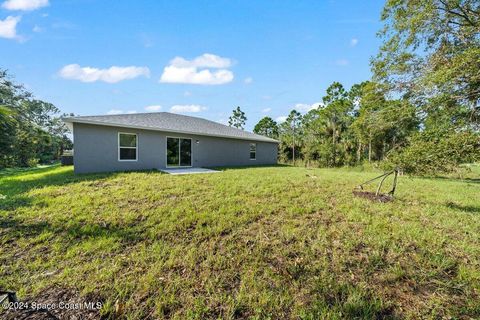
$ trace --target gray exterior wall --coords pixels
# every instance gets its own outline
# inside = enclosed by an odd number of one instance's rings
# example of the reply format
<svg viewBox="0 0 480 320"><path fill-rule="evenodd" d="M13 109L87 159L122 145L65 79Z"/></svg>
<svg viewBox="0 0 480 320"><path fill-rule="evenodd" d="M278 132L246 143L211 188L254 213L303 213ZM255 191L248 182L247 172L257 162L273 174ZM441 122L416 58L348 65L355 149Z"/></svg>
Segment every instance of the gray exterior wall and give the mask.
<svg viewBox="0 0 480 320"><path fill-rule="evenodd" d="M139 170L150 169L161 169L166 168L166 137L173 137L188 138L192 139L192 167L240 166L277 164L278 147L277 143L264 142L205 136L178 134L155 131L96 125L74 123L74 169L75 173ZM127 133L136 133L138 138L138 154L137 161L118 161L118 132ZM256 143L256 160L249 160L249 151L250 143Z"/></svg>

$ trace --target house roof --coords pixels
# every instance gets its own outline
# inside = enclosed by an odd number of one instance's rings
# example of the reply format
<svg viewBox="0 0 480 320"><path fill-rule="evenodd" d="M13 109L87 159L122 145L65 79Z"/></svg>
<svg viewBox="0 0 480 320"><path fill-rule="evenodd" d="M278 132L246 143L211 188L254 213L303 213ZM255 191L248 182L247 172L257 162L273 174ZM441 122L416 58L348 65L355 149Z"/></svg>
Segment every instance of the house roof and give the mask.
<svg viewBox="0 0 480 320"><path fill-rule="evenodd" d="M67 124L76 123L80 123L109 126L111 126L170 132L229 138L247 140L278 143L277 140L250 132L228 126L212 121L196 117L182 115L165 112L157 112L155 113L144 113L111 115L85 116L70 117L61 119Z"/></svg>

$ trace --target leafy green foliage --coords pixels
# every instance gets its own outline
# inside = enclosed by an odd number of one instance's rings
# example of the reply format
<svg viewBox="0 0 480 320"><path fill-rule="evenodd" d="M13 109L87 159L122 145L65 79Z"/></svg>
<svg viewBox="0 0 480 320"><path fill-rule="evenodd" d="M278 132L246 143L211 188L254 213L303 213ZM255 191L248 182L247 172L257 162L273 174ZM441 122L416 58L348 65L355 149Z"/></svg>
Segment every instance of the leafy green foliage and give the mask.
<svg viewBox="0 0 480 320"><path fill-rule="evenodd" d="M232 111L232 116L229 117L229 121L228 122L229 126L232 126L236 128L244 130L243 129L244 127L247 119L244 112L241 110L239 106L237 106L237 108Z"/></svg>
<svg viewBox="0 0 480 320"><path fill-rule="evenodd" d="M0 168L4 167L19 166L29 166L36 165L38 162L45 163L59 158L64 149L72 147L72 143L68 137L68 130L61 121L60 118L55 116L59 111L56 107L49 103L34 99L31 93L27 91L21 86L11 81L6 71L0 70Z"/></svg>
<svg viewBox="0 0 480 320"><path fill-rule="evenodd" d="M368 161L377 160L382 160L391 151L403 147L406 143L407 138L414 132L418 130L418 122L414 107L405 100L387 100L383 89L377 84L373 82L365 82L361 84L354 86L351 91L356 91L355 100L358 110L355 118L352 124L353 133L358 139L357 162L361 161L363 157L365 148L367 147Z"/></svg>
<svg viewBox="0 0 480 320"><path fill-rule="evenodd" d="M279 147L281 151L281 155L285 158L283 160L291 159L295 162L295 158L300 155L300 150L302 142L303 133L303 129L301 125L302 120L302 116L297 110L292 110L284 122L279 125L279 130L280 138L281 143Z"/></svg>
<svg viewBox="0 0 480 320"><path fill-rule="evenodd" d="M387 0L381 18L385 26L379 33L383 42L378 54L372 61L373 80L356 84L347 92L340 83L335 82L328 88L321 107L310 111L302 117L301 127L298 131L296 151L306 165L311 164L323 166L360 165L365 161L386 161L385 166L400 166L407 172L418 174L429 174L450 172L462 163L479 160L473 148L478 146L478 135L480 131L480 2L472 0ZM281 147L282 160L290 160L292 156L289 148ZM291 145L291 136L281 134L282 147Z"/></svg>
<svg viewBox="0 0 480 320"><path fill-rule="evenodd" d="M385 5L382 16L384 27L380 33L383 43L377 56L372 62L374 78L387 88L390 94L400 95L404 104L408 101L414 108L421 130L410 138L404 149L395 149L388 161L388 165L398 165L408 172L419 174L433 174L455 170L459 164L471 161L478 161L478 139L480 124L480 2L472 0L388 0Z"/></svg>
<svg viewBox="0 0 480 320"><path fill-rule="evenodd" d="M378 84L371 82L366 82L352 86L351 91L346 91L340 83L335 82L328 88L322 104L319 108L311 110L303 116L296 111L292 111L286 122L280 125L281 154L284 161L292 159L293 139L292 120L296 118L296 156L302 158L306 164L314 164L322 166L328 166L357 165L368 159L368 161L376 161L383 160L387 154L393 150L404 147L407 143L407 139L412 133L417 131L419 124L414 107L405 100L391 100L387 99L383 90Z"/></svg>
<svg viewBox="0 0 480 320"><path fill-rule="evenodd" d="M269 117L263 117L255 126L253 132L262 135L272 138L277 139L278 137L279 131L277 123L271 118Z"/></svg>
<svg viewBox="0 0 480 320"><path fill-rule="evenodd" d="M344 165L342 159L345 159L345 153L349 151L348 148L347 130L352 121L352 117L353 105L351 101L348 97L348 93L340 83L335 82L327 88L326 94L322 99L324 107L319 109L315 109L310 112L317 112L318 116L315 124L318 129L318 127L322 128L327 137L326 144L331 146L326 149L331 151L323 156L326 160L328 165L333 166Z"/></svg>
<svg viewBox="0 0 480 320"><path fill-rule="evenodd" d="M382 16L384 28L381 32L383 43L377 56L372 62L375 78L414 103L425 116L439 108L466 108L468 113L454 112L465 116L464 120L478 127L480 118L480 2L473 0L388 0L385 5Z"/></svg>
<svg viewBox="0 0 480 320"><path fill-rule="evenodd" d="M440 172L453 172L458 170L460 164L468 163L472 163L480 161L480 134L469 131L449 131L427 130L416 134L412 136L409 146L393 154L388 160L385 165L388 167L398 167L407 173L422 175L434 175Z"/></svg>
<svg viewBox="0 0 480 320"><path fill-rule="evenodd" d="M0 169L3 163L7 162L7 155L11 153L13 145L14 137L15 136L10 133L14 132L16 123L14 115L15 115L14 111L10 108L4 105L0 105Z"/></svg>

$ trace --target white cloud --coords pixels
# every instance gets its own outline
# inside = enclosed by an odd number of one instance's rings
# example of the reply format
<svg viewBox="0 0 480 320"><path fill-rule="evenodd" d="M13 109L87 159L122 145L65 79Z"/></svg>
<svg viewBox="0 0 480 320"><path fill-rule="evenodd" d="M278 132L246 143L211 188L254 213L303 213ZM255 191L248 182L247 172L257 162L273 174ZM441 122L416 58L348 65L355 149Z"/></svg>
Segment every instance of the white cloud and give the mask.
<svg viewBox="0 0 480 320"><path fill-rule="evenodd" d="M82 67L77 64L71 64L63 67L59 72L60 76L66 79L79 80L83 82L88 82L103 81L109 83L113 83L142 76L149 77L150 73L149 69L145 67L139 67L133 66L123 67L113 66L107 69L101 69L89 67Z"/></svg>
<svg viewBox="0 0 480 320"><path fill-rule="evenodd" d="M244 83L247 84L251 84L253 82L253 78L252 77L248 77L244 79Z"/></svg>
<svg viewBox="0 0 480 320"><path fill-rule="evenodd" d="M29 11L38 9L49 5L49 1L47 0L8 0L4 2L3 1L2 7L5 9L10 10L14 10Z"/></svg>
<svg viewBox="0 0 480 320"><path fill-rule="evenodd" d="M159 82L168 83L181 83L190 84L211 85L215 85L224 84L233 81L233 74L231 71L224 69L212 72L210 70L206 69L199 71L195 68L180 68L173 66L166 66Z"/></svg>
<svg viewBox="0 0 480 320"><path fill-rule="evenodd" d="M10 39L17 39L19 38L16 32L16 27L18 23L21 19L22 18L18 16L16 17L12 16L8 16L5 20L0 20L0 37Z"/></svg>
<svg viewBox="0 0 480 320"><path fill-rule="evenodd" d="M339 59L335 61L335 64L339 66L347 66L349 63L350 62L346 59Z"/></svg>
<svg viewBox="0 0 480 320"><path fill-rule="evenodd" d="M195 113L200 112L207 109L208 108L198 105L174 105L170 108L170 112L175 113Z"/></svg>
<svg viewBox="0 0 480 320"><path fill-rule="evenodd" d="M159 105L149 105L151 106L147 106L144 108L146 111L150 111L153 112L161 110L163 108Z"/></svg>
<svg viewBox="0 0 480 320"><path fill-rule="evenodd" d="M138 112L135 110L130 110L125 113L130 114L134 114Z"/></svg>
<svg viewBox="0 0 480 320"><path fill-rule="evenodd" d="M271 111L271 108L267 107L269 108L266 108L262 109L262 113L267 113Z"/></svg>
<svg viewBox="0 0 480 320"><path fill-rule="evenodd" d="M224 58L216 55L206 53L191 60L187 60L181 57L176 57L170 61L169 65L166 66L160 79L160 82L165 83L181 83L190 84L213 85L225 84L232 81L234 77L233 72L227 69L232 65L232 61L228 58ZM209 69L219 69L215 71Z"/></svg>
<svg viewBox="0 0 480 320"><path fill-rule="evenodd" d="M184 94L184 96L188 97L186 96L190 96L193 94L189 91L185 91Z"/></svg>
<svg viewBox="0 0 480 320"><path fill-rule="evenodd" d="M287 116L280 116L276 118L275 121L279 123L285 122L287 118Z"/></svg>
<svg viewBox="0 0 480 320"><path fill-rule="evenodd" d="M121 110L116 109L112 109L108 111L107 114L110 115L122 114L125 113Z"/></svg>
<svg viewBox="0 0 480 320"><path fill-rule="evenodd" d="M353 47L354 47L358 44L359 40L356 38L352 38L350 41L350 46Z"/></svg>
<svg viewBox="0 0 480 320"><path fill-rule="evenodd" d="M181 68L190 68L192 67L199 68L203 67L208 68L229 68L232 64L231 59L222 57L212 54L206 53L202 55L197 57L192 60L187 60L181 57L176 57L170 61L170 65L172 65Z"/></svg>
<svg viewBox="0 0 480 320"><path fill-rule="evenodd" d="M295 104L294 109L300 112L307 112L314 109L317 109L323 104L319 102L317 103L309 104L299 103Z"/></svg>

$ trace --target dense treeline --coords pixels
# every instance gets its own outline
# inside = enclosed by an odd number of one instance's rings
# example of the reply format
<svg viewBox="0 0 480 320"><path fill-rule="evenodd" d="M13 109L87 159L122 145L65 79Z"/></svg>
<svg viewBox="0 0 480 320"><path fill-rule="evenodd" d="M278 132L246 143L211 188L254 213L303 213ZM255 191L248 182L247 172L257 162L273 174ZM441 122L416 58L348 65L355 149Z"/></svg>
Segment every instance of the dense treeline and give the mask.
<svg viewBox="0 0 480 320"><path fill-rule="evenodd" d="M381 18L384 26L380 33L383 42L378 54L372 61L373 80L352 86L348 92L340 83L333 83L327 90L320 107L303 115L293 110L285 122L278 125L270 118L261 119L254 132L280 138L281 156L286 162L300 157L304 162L327 166L353 165L368 161L381 161L385 167L400 167L407 172L426 174L456 170L459 164L480 161L480 0L387 0Z"/></svg>
<svg viewBox="0 0 480 320"><path fill-rule="evenodd" d="M406 99L388 99L384 87L376 83L368 81L352 86L348 91L338 82L332 83L322 100L322 104L303 115L295 110L292 110L285 121L279 124L269 117L264 118L254 127L254 132L275 138L280 140L280 156L282 161L287 162L297 159L297 164L334 167L347 165L351 166L374 161L381 161L383 166L388 167L398 166L407 172L428 173L453 170L461 163L467 163L479 160L480 150L480 137L477 131L469 129L470 123L455 124L449 119L440 122L435 113L431 115L421 115L415 106Z"/></svg>
<svg viewBox="0 0 480 320"><path fill-rule="evenodd" d="M40 163L48 163L58 159L65 149L72 149L72 143L67 134L68 130L58 116L59 111L54 105L34 98L24 87L13 82L5 70L0 70L0 168L11 167L17 167L34 166Z"/></svg>

